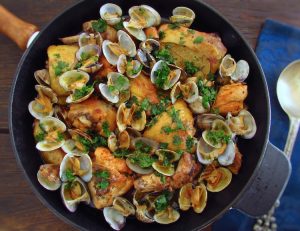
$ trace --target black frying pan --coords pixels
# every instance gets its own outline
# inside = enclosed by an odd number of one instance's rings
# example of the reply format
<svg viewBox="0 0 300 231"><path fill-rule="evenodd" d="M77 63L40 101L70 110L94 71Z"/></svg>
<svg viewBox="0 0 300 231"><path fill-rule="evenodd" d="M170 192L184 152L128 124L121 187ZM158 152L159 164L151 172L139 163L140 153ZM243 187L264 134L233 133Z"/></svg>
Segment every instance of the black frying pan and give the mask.
<svg viewBox="0 0 300 231"><path fill-rule="evenodd" d="M229 51L236 59L246 59L250 66L250 74L247 80L249 88L249 95L246 102L257 123L258 130L254 138L250 140L239 140L238 145L243 156L243 162L240 174L234 177L229 187L219 193L208 193L207 207L201 215L190 212L181 212L181 218L176 223L165 226L157 224L144 224L134 219L128 219L124 230L141 230L145 231L156 230L196 230L206 226L214 221L231 208L236 208L252 216L258 216L267 212L284 189L290 174L290 164L282 152L269 143L270 107L268 91L264 75L259 63L253 51L247 43L231 24L214 10L205 4L195 0L168 0L160 1L146 0L142 1L136 0L127 1L111 0L110 2L117 3L126 13L132 5L147 4L158 10L162 17L168 18L171 14L173 8L184 5L194 10L196 14L196 19L192 27L196 29L208 32L218 32ZM74 34L80 32L82 23L88 20L98 18L100 6L107 1L97 0L91 0L80 2L65 11L44 28L24 54L18 66L11 93L9 112L9 122L11 138L16 158L24 172L34 191L43 203L63 220L81 229L90 230L110 230L109 226L104 220L102 212L85 205L80 205L76 213L71 213L64 207L58 191L52 192L45 190L38 182L36 178L37 171L42 162L35 147L35 143L32 134L32 127L33 119L30 115L27 108L28 104L35 96L34 85L36 84L33 75L34 71L44 67L47 47L52 44L59 44L58 38Z"/></svg>

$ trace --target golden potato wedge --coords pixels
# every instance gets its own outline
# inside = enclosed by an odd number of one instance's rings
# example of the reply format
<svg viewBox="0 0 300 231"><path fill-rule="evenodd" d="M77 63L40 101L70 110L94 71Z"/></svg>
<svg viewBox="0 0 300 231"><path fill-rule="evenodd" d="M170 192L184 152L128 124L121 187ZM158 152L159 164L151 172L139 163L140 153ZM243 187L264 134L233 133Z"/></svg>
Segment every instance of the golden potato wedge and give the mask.
<svg viewBox="0 0 300 231"><path fill-rule="evenodd" d="M158 95L157 94L157 90L153 83L151 82L150 78L141 73L137 78L131 79L130 80L130 91L132 96L136 96L139 101L141 101L146 98L152 103L159 103Z"/></svg>
<svg viewBox="0 0 300 231"><path fill-rule="evenodd" d="M144 133L144 137L152 139L158 141L156 142L161 142L168 143L168 149L176 151L177 150L187 150L186 141L189 136L194 136L195 132L193 115L186 103L182 100L178 100L175 104L171 106L164 112L157 117L157 122L153 124L150 128L146 129ZM173 131L169 133L164 132L164 127L169 127L174 128L178 125L173 122L171 115L172 106L177 111L179 111L179 118L182 122L185 129L183 130L179 130Z"/></svg>
<svg viewBox="0 0 300 231"><path fill-rule="evenodd" d="M62 160L66 154L67 153L64 153L62 149L58 148L60 149L58 149L51 151L44 152L40 152L40 155L43 160L46 164L55 164L60 165L60 164Z"/></svg>
<svg viewBox="0 0 300 231"><path fill-rule="evenodd" d="M187 47L195 51L199 52L199 57L205 56L209 60L211 65L210 67L212 73L215 73L219 67L220 61L223 58L227 51L226 47L223 44L221 40L217 35L198 31L186 28L186 27L179 26L175 28L170 28L169 24L160 25L159 32L163 32L164 35L160 42L165 43L172 43ZM198 42L196 41L199 37Z"/></svg>
<svg viewBox="0 0 300 231"><path fill-rule="evenodd" d="M78 47L73 45L50 45L47 50L49 66L50 81L50 85L51 87L55 92L58 96L64 96L69 94L60 86L59 81L59 75L66 71L70 70L71 65L74 63L75 59L75 54L78 49Z"/></svg>

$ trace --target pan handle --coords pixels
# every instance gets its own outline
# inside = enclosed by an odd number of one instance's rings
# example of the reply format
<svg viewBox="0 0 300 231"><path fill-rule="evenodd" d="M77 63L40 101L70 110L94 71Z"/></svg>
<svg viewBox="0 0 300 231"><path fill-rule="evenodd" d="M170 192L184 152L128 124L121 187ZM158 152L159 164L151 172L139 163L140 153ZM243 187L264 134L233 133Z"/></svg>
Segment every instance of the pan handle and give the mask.
<svg viewBox="0 0 300 231"><path fill-rule="evenodd" d="M25 50L27 46L27 43L34 33L38 31L38 27L34 25L24 21L14 15L0 4L0 33L1 33L5 35L15 42L18 46L20 49Z"/></svg>
<svg viewBox="0 0 300 231"><path fill-rule="evenodd" d="M265 153L264 158L259 169L252 182L246 189L244 194L241 198L233 207L248 215L253 217L257 217L261 216L269 211L276 201L278 199L279 199L285 188L288 182L291 172L291 166L290 162L284 153L272 144L269 142Z"/></svg>

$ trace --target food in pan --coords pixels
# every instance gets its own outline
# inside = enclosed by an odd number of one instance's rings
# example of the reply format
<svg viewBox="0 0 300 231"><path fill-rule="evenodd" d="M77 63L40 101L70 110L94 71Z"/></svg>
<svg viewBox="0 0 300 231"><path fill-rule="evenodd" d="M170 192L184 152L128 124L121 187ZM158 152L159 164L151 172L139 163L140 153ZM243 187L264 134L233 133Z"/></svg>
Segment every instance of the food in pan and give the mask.
<svg viewBox="0 0 300 231"><path fill-rule="evenodd" d="M60 190L63 203L69 211L75 212L79 203L86 203L102 211L105 219L113 229L120 230L125 224L127 216L135 216L140 222L151 223L168 224L178 221L181 212L191 209L196 213L205 212L209 195L224 190L239 171L242 165L242 155L238 148L238 138L250 139L256 134L256 122L245 104L248 92L246 81L249 73L249 64L244 60L236 60L231 56L217 34L202 32L190 28L196 16L191 9L184 7L175 7L169 20L163 22L158 12L148 5L134 6L129 9L128 16L124 16L121 8L114 4L108 3L100 7L100 18L83 23L83 32L60 39L63 45L51 45L47 50L48 58L45 69L35 71L37 97L27 106L34 119L33 132L36 142L36 146L44 163L38 170L37 179L43 187L49 190Z"/></svg>

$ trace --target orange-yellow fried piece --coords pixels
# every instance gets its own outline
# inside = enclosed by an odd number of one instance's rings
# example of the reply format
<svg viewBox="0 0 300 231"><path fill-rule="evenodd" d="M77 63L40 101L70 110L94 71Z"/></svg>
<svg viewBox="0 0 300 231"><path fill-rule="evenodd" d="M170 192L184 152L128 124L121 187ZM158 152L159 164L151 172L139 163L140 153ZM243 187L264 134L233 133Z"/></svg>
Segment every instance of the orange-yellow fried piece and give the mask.
<svg viewBox="0 0 300 231"><path fill-rule="evenodd" d="M239 150L237 146L235 148L235 156L234 161L230 166L229 164L228 168L233 174L238 174L239 171L241 167L242 163L242 155Z"/></svg>
<svg viewBox="0 0 300 231"><path fill-rule="evenodd" d="M103 54L99 59L99 63L103 64L103 65L97 73L96 72L95 78L101 80L99 79L106 78L108 73L112 72L116 72L117 71L116 67L115 67L108 62L104 56Z"/></svg>
<svg viewBox="0 0 300 231"><path fill-rule="evenodd" d="M230 84L222 86L219 90L217 94L215 102L213 106L214 109L218 109L220 114L223 115L227 115L229 112L234 115L238 114L244 107L244 101L246 98L248 94L247 85L240 83L232 83L234 84Z"/></svg>

